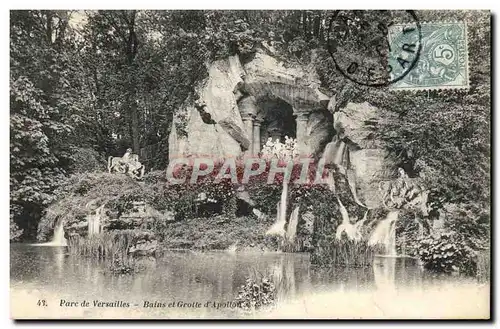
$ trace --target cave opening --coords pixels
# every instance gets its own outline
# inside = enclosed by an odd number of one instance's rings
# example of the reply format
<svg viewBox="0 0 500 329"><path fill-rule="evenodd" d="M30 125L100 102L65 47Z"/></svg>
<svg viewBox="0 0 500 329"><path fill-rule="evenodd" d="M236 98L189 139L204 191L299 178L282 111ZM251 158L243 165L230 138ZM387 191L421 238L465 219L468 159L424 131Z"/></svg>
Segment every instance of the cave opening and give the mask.
<svg viewBox="0 0 500 329"><path fill-rule="evenodd" d="M285 136L292 138L296 138L297 134L296 117L293 112L292 106L279 98L275 98L267 97L259 101L259 106L260 110L259 116L262 121L260 129L260 145L263 147L270 137L274 141L278 140L283 144L285 141Z"/></svg>

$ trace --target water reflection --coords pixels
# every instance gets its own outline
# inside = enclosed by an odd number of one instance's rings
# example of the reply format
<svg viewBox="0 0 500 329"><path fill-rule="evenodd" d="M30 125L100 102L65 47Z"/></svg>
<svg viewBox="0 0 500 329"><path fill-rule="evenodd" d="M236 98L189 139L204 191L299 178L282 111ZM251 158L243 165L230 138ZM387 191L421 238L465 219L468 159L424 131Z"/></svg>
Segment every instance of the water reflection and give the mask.
<svg viewBox="0 0 500 329"><path fill-rule="evenodd" d="M70 255L64 247L45 247L15 244L11 246L11 286L23 288L29 285L39 290L48 292L59 297L70 296L74 299L83 299L126 300L138 303L145 301L170 301L201 302L212 301L225 302L233 300L248 276L270 275L278 288L278 301L298 299L305 295L317 292L354 293L380 292L384 294L401 289L420 289L430 282L415 259L399 257L376 257L373 267L356 269L343 267L326 269L311 267L308 254L268 253L236 253L214 252L200 253L187 251L183 252L169 252L159 259L145 259L143 263L145 270L137 274L120 276L109 274L102 263L95 260ZM431 277L433 283L443 279Z"/></svg>

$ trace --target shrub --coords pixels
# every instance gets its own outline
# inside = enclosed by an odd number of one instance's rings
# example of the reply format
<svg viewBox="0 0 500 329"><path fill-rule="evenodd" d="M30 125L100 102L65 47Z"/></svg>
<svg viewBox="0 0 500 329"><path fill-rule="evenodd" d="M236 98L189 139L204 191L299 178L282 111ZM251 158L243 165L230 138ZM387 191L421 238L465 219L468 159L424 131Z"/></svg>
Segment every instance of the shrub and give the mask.
<svg viewBox="0 0 500 329"><path fill-rule="evenodd" d="M104 171L106 168L106 159L102 156L96 151L90 148L82 148L76 147L72 149L72 161L71 170L76 173L93 172Z"/></svg>
<svg viewBox="0 0 500 329"><path fill-rule="evenodd" d="M464 240L457 235L452 233L443 233L436 237L431 237L420 240L418 250L418 254L423 263L424 268L433 272L448 273L458 272L467 275L474 275L477 271L477 266L476 253L464 243Z"/></svg>
<svg viewBox="0 0 500 329"><path fill-rule="evenodd" d="M23 232L23 230L19 228L17 224L15 223L13 219L13 215L11 213L10 220L10 241L18 241L20 238Z"/></svg>

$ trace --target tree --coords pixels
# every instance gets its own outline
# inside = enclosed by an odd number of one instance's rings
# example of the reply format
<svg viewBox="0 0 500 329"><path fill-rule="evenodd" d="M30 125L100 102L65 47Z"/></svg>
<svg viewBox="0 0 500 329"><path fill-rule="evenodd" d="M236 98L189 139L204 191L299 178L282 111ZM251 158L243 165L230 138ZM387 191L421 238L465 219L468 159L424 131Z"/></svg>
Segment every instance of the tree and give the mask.
<svg viewBox="0 0 500 329"><path fill-rule="evenodd" d="M11 59L10 90L10 162L11 174L10 178L12 219L29 235L33 233L44 207L52 201L51 192L62 178L70 162L70 145L65 143L65 139L72 131L75 123L78 122L79 104L68 81L71 70L67 70L69 64L69 59L66 53L66 35L68 31L68 16L66 12L44 11L12 11L11 16L11 43L10 47Z"/></svg>

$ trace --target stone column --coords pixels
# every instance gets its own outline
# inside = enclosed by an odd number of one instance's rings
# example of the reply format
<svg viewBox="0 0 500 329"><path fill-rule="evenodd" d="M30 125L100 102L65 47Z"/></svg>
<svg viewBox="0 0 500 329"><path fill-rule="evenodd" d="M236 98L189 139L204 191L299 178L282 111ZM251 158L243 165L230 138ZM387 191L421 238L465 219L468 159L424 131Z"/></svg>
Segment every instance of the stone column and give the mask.
<svg viewBox="0 0 500 329"><path fill-rule="evenodd" d="M242 118L244 129L250 142L249 149L244 154L248 156L253 154L253 146L254 142L253 129L253 121L257 114L258 110L255 97L251 96L252 95L247 95L240 99L238 103L238 108Z"/></svg>
<svg viewBox="0 0 500 329"><path fill-rule="evenodd" d="M257 155L260 153L261 149L260 127L261 127L262 120L258 118L256 118L253 122L253 155Z"/></svg>
<svg viewBox="0 0 500 329"><path fill-rule="evenodd" d="M309 155L309 151L307 147L306 138L307 140L306 132L309 115L309 112L299 112L297 113L296 122L296 136L299 154L302 155Z"/></svg>
<svg viewBox="0 0 500 329"><path fill-rule="evenodd" d="M249 149L244 153L247 155L252 155L253 153L254 136L253 135L253 122L254 118L253 114L247 113L242 113L241 115L242 117L243 125L245 132L247 135L250 142Z"/></svg>

